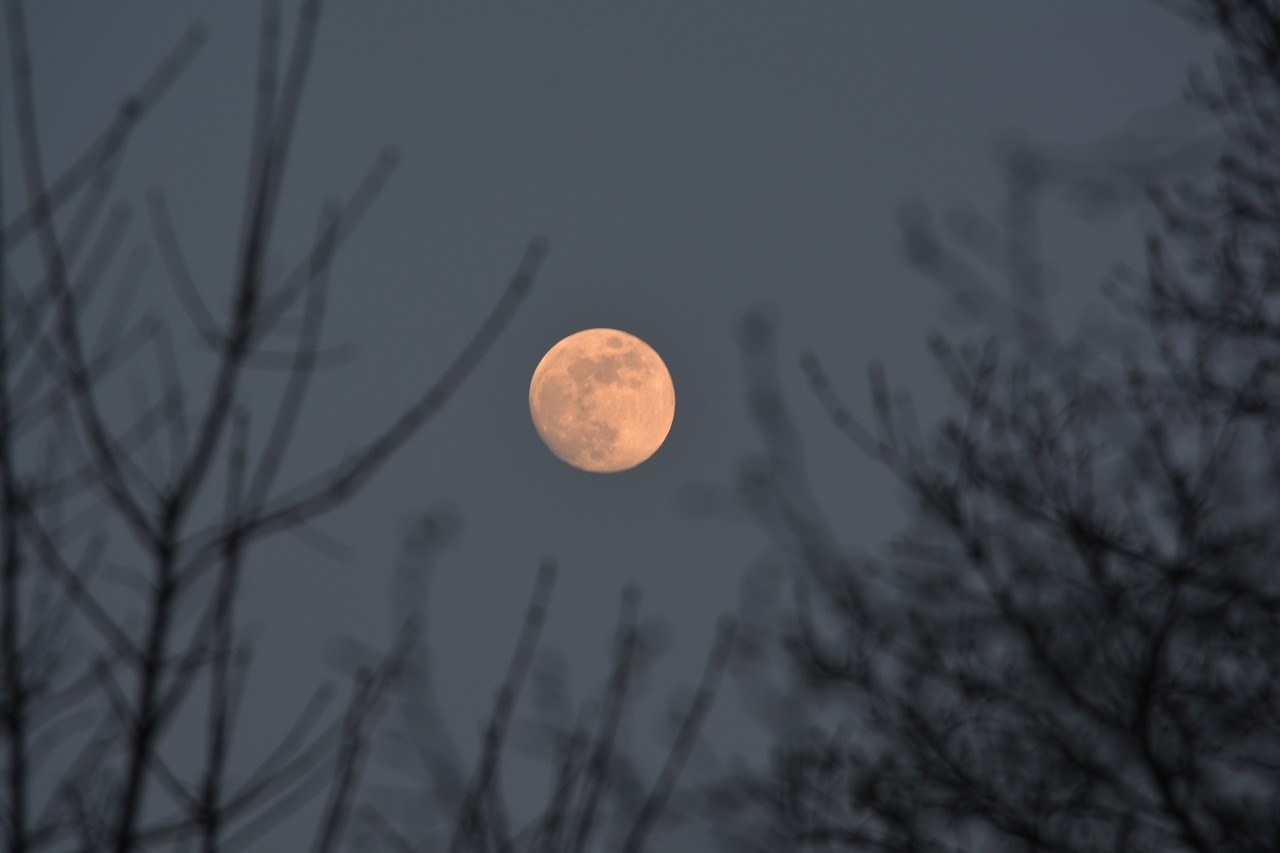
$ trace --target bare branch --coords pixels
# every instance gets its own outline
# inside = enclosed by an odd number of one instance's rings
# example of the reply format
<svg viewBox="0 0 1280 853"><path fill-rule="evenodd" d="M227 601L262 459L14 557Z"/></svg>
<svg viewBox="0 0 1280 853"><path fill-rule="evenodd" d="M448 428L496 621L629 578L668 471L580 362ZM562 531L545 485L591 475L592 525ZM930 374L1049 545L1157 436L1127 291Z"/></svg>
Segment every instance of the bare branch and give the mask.
<svg viewBox="0 0 1280 853"><path fill-rule="evenodd" d="M481 756L460 804L453 837L449 847L450 853L460 853L468 843L485 846L480 810L492 786L499 783L497 773L510 719L526 678L541 631L555 577L555 564L545 559L540 566L532 595L506 677L499 689L485 733ZM510 842L499 839L499 847Z"/></svg>
<svg viewBox="0 0 1280 853"><path fill-rule="evenodd" d="M644 848L647 837L672 794L684 764L695 744L703 722L710 710L732 650L735 632L735 623L727 617L718 625L715 639L707 660L698 690L670 749L665 764L634 821L622 848L623 853L640 853Z"/></svg>

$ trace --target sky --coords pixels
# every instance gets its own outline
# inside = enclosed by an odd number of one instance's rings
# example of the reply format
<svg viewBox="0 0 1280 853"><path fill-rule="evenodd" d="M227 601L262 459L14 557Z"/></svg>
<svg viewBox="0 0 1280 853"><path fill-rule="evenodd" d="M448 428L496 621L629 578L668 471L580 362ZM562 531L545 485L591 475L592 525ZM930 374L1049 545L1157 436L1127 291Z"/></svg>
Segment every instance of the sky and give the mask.
<svg viewBox="0 0 1280 853"><path fill-rule="evenodd" d="M437 565L427 617L444 717L468 753L502 676L540 559L552 555L561 566L543 644L563 652L578 701L603 683L620 591L637 583L643 615L665 623L669 640L636 723L636 743L658 742L663 696L695 682L719 615L735 611L742 577L767 540L751 527L687 516L678 498L691 483L727 483L754 441L732 329L745 308L766 303L778 314L784 371L820 495L849 547L874 552L904 524L904 509L892 477L837 436L803 386L795 355L810 348L821 356L855 414L868 418L866 364L878 358L928 415L946 409L946 391L923 340L943 319L943 297L904 261L897 216L905 202L993 210L1003 195L992 151L1010 135L1066 150L1108 135L1178 97L1188 63L1210 55L1205 37L1152 3L1129 0L972 0L957 2L655 0L647 3L328 3L289 165L273 261L281 270L303 254L324 201L348 195L387 144L401 157L389 184L333 266L325 339L357 356L319 375L282 473L283 485L361 443L431 383L496 301L531 235L545 235L551 250L527 302L464 389L356 498L317 526L343 548L336 558L287 536L256 551L241 612L258 637L245 736L269 742L323 676L334 636L384 647L391 632L390 582L402 531L418 513L447 504L461 516L462 532ZM43 148L51 172L70 160L192 21L208 24L208 43L132 142L116 190L136 211L131 243L152 246L142 202L148 188L163 187L202 295L213 305L226 305L245 182L259 19L253 3L32 2L29 17ZM621 474L592 475L564 465L541 444L528 416L527 385L541 355L564 335L596 325L623 329L650 343L668 364L677 390L676 416L668 441L650 461ZM1136 255L1136 223L1125 216L1086 222L1058 209L1046 247L1055 319L1069 325L1112 261ZM160 263L151 263L142 292L177 328L182 370L197 378L209 359L172 302ZM758 754L764 736L739 720L729 684L707 730L720 751ZM16 156L5 153L5 210L17 208ZM269 377L248 398L262 405L274 392ZM1 126L6 152L13 152L10 112Z"/></svg>

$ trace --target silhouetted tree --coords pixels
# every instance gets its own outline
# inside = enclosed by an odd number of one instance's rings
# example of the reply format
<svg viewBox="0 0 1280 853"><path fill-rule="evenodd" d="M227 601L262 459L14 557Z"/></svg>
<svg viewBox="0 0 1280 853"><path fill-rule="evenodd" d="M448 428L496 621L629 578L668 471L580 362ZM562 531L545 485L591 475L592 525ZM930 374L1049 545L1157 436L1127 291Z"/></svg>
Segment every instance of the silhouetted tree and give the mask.
<svg viewBox="0 0 1280 853"><path fill-rule="evenodd" d="M1007 155L1009 203L1000 222L970 214L953 219L950 237L940 234L925 211L911 210L903 222L908 258L997 334L956 347L937 335L930 343L961 405L927 440L917 425L909 397L891 395L882 367L869 371L875 428L864 428L842 404L817 356L805 354L800 364L836 428L898 475L914 505L912 526L883 560L852 556L809 485L799 432L784 403L773 320L759 310L746 317L740 335L751 412L765 451L745 464L727 507L744 509L772 536L775 573L759 575L751 602L782 609L782 666L771 660L771 622L758 616L738 672L761 717L779 733L771 762L761 773L742 769L718 801L724 838L736 850L1268 851L1280 849L1280 295L1280 5L1271 0L1186 0L1163 4L1215 30L1223 42L1215 74L1191 74L1190 97L1215 133L1117 140L1085 157L1052 157L1023 147ZM1049 324L1037 246L1038 198L1059 189L1093 209L1143 199L1156 214L1141 270L1120 269L1109 283L1116 321L1061 342ZM1207 143L1220 152L1207 177L1189 172ZM1007 298L987 282L1005 279Z"/></svg>
<svg viewBox="0 0 1280 853"><path fill-rule="evenodd" d="M6 851L243 849L319 796L324 802L312 830L316 852L356 843L390 849L577 851L644 848L669 800L727 661L733 630L726 622L710 653L703 682L680 720L664 766L649 785L616 736L639 673L654 651L637 619L637 592L625 595L609 683L568 730L552 718L534 720L538 742L557 772L544 810L529 827L515 827L502 802L501 763L523 686L530 676L554 574L550 561L543 565L506 680L501 683L474 767L459 757L435 707L422 621L428 569L457 523L449 513L429 513L409 532L393 595L394 627L388 650L375 651L337 640L334 662L351 678L346 708L332 712L333 685L321 684L274 749L253 757L236 748L252 646L237 619L240 581L253 544L285 530L320 540L309 522L349 502L390 458L447 403L493 344L528 293L546 247L535 238L488 316L435 382L394 421L323 470L283 489L276 482L312 378L335 354L320 343L328 275L335 254L379 193L397 159L386 149L350 197L321 211L314 240L298 263L281 277L267 273L294 127L320 20L320 0L302 0L287 58L282 51L282 2L264 0L245 213L224 309L212 307L188 264L162 190L151 191L146 206L165 272L213 363L195 379L176 356L171 326L149 313L135 320L133 302L144 271L139 254L115 264L128 236L127 206L108 208L114 177L140 123L180 76L206 37L199 26L189 30L83 153L54 178L42 160L23 2L6 0L6 42L24 207L0 215L0 617L0 823ZM407 820L360 793L362 773L379 742L383 759L398 755L420 793ZM274 411L248 405L257 367L278 367ZM379 732L374 725L393 706L401 723ZM134 410L118 405L122 385L133 392ZM545 672L539 692L564 690ZM166 733L183 731L180 757ZM246 774L230 764L257 759Z"/></svg>

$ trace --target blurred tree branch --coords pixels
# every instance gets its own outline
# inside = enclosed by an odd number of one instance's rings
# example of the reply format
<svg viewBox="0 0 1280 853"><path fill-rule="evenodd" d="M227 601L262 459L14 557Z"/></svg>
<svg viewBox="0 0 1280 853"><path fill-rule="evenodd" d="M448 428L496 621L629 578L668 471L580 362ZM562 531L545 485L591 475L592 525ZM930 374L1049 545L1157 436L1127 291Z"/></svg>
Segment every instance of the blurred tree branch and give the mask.
<svg viewBox="0 0 1280 853"><path fill-rule="evenodd" d="M600 699L583 702L570 726L568 691L560 673L536 656L540 634L550 603L556 565L545 560L536 579L505 678L496 692L492 710L483 727L480 753L469 774L464 772L458 750L442 719L432 684L429 648L424 638L405 664L406 689L395 698L404 725L383 731L385 764L410 779L410 786L375 790L359 812L368 836L387 849L398 851L447 849L461 853L574 853L593 849L641 851L663 827L660 819L677 790L678 779L714 700L731 652L735 629L731 619L721 623L706 662L702 680L668 748L664 764L646 791L641 786L638 758L620 742L623 718L633 704L639 680L657 651L650 631L638 621L639 591L631 586L623 592L609 675ZM417 535L410 536L393 593L396 602L424 603L437 552L451 539L458 521L445 511L424 516ZM502 761L514 744L551 763L555 770L545 799L532 819L515 818L503 799ZM528 682L532 681L534 713L523 720L515 714Z"/></svg>
<svg viewBox="0 0 1280 853"><path fill-rule="evenodd" d="M892 394L882 366L869 370L874 427L864 427L835 391L835 381L815 354L800 359L811 390L853 445L891 469L913 500L913 524L885 561L848 557L812 488L779 373L775 322L761 311L748 314L740 336L750 412L765 451L745 464L731 501L770 534L791 595L753 606L785 612L781 634L757 619L748 649L782 641L779 668L762 653L744 658L740 676L761 699L757 712L777 731L772 763L725 782L724 833L733 847L746 850L1265 851L1280 847L1280 732L1275 713L1280 676L1280 439L1276 294L1280 292L1280 7L1266 0L1186 0L1164 4L1216 31L1224 44L1213 80L1193 72L1189 96L1217 125L1223 152L1208 177L1186 173L1175 156L1165 177L1103 155L1091 163L1017 147L1007 155L1009 199L1001 221L959 216L945 237L924 209L912 208L902 219L908 259L995 334L957 346L939 335L929 342L961 409L927 434L918 427L908 396ZM1145 270L1118 269L1108 291L1123 322L1115 336L1059 340L1049 323L1040 258L1038 204L1050 189L1064 192L1091 212L1104 200L1146 199L1160 217L1147 239ZM703 491L703 510L715 510L724 492ZM1008 297L988 283L1003 278Z"/></svg>

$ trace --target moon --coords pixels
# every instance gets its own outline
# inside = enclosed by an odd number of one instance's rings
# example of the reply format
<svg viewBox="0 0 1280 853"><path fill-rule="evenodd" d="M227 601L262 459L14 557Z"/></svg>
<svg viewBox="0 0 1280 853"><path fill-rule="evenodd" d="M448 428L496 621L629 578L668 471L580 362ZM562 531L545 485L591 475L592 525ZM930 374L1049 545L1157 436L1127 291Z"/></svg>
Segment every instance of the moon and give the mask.
<svg viewBox="0 0 1280 853"><path fill-rule="evenodd" d="M564 462L588 472L609 473L633 468L652 456L664 442L674 419L675 389L666 364L646 342L628 333L607 327L582 330L561 340L546 353L534 371L529 390L529 406L534 425L546 446Z"/></svg>

